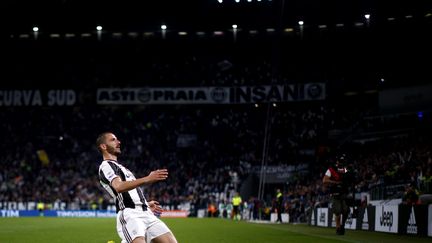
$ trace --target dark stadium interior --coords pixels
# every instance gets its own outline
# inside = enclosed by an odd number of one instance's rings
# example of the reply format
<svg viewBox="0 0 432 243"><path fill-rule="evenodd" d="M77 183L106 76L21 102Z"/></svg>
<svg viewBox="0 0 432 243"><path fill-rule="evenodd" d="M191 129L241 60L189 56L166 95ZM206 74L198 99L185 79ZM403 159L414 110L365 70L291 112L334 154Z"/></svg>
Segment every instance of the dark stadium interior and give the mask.
<svg viewBox="0 0 432 243"><path fill-rule="evenodd" d="M0 131L0 202L20 201L66 202L68 209L92 209L94 204L101 209L113 204L99 185L97 171L100 161L94 142L98 134L107 130L115 132L122 142L123 151L122 160L140 176L146 175L153 169L164 167L170 169L170 179L145 190L148 196L174 208L187 203L195 210L231 197L234 191L241 191L245 200L254 205L272 207L272 190L278 186L283 188L286 209L294 222L305 222L309 210L319 204L327 204L328 196L322 187L321 178L336 152L345 151L357 172L356 193L367 192L375 199L403 198L405 185L415 183L421 194L431 194L432 142L431 102L426 96L412 106L383 109L380 102L381 93L389 90L428 87L432 84L432 1L298 1L267 0L236 3L232 0L148 1L81 1L60 0L40 1L8 0L1 3L5 27L1 34ZM325 100L249 104L102 105L97 103L97 89L104 88L168 87L227 87L324 83L327 87ZM49 90L73 90L78 95L73 106L23 105L24 98L14 105L7 102L18 91L39 90L43 93ZM305 165L307 169L296 169L286 181L268 184L262 201L257 202L258 183L257 172L263 161L274 168L299 167ZM36 151L44 151L50 159L47 164ZM400 186L394 191L381 191L386 186ZM161 31L161 24L167 24L167 31ZM36 33L31 30L35 25L41 29ZM364 14L371 14L371 20L365 20ZM298 20L304 20L304 26L299 26ZM232 24L237 24L239 29L233 30ZM98 33L96 25L104 26ZM263 148L266 138L268 148Z"/></svg>

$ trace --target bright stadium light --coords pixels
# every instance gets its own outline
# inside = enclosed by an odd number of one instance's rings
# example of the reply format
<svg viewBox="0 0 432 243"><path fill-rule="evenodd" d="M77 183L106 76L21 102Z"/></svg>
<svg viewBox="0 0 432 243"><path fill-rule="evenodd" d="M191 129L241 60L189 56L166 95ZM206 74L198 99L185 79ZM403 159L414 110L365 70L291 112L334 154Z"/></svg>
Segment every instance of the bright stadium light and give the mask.
<svg viewBox="0 0 432 243"><path fill-rule="evenodd" d="M236 3L239 3L241 1L239 0L235 0Z"/></svg>
<svg viewBox="0 0 432 243"><path fill-rule="evenodd" d="M370 14L365 14L364 16L366 20L369 20L370 18Z"/></svg>
<svg viewBox="0 0 432 243"><path fill-rule="evenodd" d="M39 30L39 28L35 26L35 28L34 26L32 30L34 31L32 32L38 32Z"/></svg>
<svg viewBox="0 0 432 243"><path fill-rule="evenodd" d="M302 20L298 21L298 23L301 27L302 26L304 25L304 21L300 21Z"/></svg>
<svg viewBox="0 0 432 243"><path fill-rule="evenodd" d="M167 26L165 25L161 25L161 29L164 30L168 29L167 28Z"/></svg>
<svg viewBox="0 0 432 243"><path fill-rule="evenodd" d="M232 27L233 29L237 29L239 27L235 24L233 24Z"/></svg>
<svg viewBox="0 0 432 243"><path fill-rule="evenodd" d="M218 0L219 3L223 3L223 0Z"/></svg>
<svg viewBox="0 0 432 243"><path fill-rule="evenodd" d="M98 25L96 28L96 30L101 31L103 29L102 26Z"/></svg>

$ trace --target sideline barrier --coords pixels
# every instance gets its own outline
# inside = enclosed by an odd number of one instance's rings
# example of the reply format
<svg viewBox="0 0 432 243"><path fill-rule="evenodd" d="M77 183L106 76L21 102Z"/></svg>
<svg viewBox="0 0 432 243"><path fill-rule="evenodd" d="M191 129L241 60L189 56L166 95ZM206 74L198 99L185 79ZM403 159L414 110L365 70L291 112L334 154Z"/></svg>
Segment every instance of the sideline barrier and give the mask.
<svg viewBox="0 0 432 243"><path fill-rule="evenodd" d="M46 210L42 211L34 210L0 210L0 217L38 217L42 216L47 217L60 217L83 218L115 218L117 215L115 211L103 210ZM177 218L188 217L189 212L184 210L171 210L167 211L163 211L161 218L170 218L175 217Z"/></svg>
<svg viewBox="0 0 432 243"><path fill-rule="evenodd" d="M432 238L432 203L430 206L429 204L428 211L428 236L431 236Z"/></svg>
<svg viewBox="0 0 432 243"><path fill-rule="evenodd" d="M0 217L37 217L41 216L48 217L68 217L91 218L99 218L116 217L116 211L98 210L46 210L42 211L34 210L0 210Z"/></svg>
<svg viewBox="0 0 432 243"><path fill-rule="evenodd" d="M184 218L188 217L189 213L189 211L183 210L166 210L168 211L163 211L161 215L161 218Z"/></svg>
<svg viewBox="0 0 432 243"><path fill-rule="evenodd" d="M289 214L285 213L282 213L281 215L281 219L283 223L289 223ZM270 222L276 222L277 220L277 213L271 213L270 220Z"/></svg>
<svg viewBox="0 0 432 243"><path fill-rule="evenodd" d="M427 236L425 235L432 236L432 205L417 205L413 206L401 205L384 205L380 206L369 206L358 210L358 214L356 218L352 218L353 208L350 208L350 213L344 227L348 229L357 230L365 230L391 233ZM311 225L323 227L335 227L334 216L331 208L316 208L311 215Z"/></svg>

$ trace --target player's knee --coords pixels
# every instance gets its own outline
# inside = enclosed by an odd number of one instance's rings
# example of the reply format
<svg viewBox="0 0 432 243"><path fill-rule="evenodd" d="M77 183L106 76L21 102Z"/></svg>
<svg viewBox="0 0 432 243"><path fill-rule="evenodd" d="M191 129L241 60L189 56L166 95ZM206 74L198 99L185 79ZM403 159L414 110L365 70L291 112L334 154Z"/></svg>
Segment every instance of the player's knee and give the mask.
<svg viewBox="0 0 432 243"><path fill-rule="evenodd" d="M173 234L170 232L168 232L164 234L155 238L150 242L154 243L177 243L177 241Z"/></svg>
<svg viewBox="0 0 432 243"><path fill-rule="evenodd" d="M146 243L145 238L141 236L137 237L131 242L134 243Z"/></svg>

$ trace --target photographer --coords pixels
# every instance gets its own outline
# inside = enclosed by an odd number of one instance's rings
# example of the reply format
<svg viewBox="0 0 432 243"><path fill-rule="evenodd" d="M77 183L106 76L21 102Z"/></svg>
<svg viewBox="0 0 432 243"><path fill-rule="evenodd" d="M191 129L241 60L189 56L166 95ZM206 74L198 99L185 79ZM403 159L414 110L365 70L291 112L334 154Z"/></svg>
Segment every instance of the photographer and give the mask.
<svg viewBox="0 0 432 243"><path fill-rule="evenodd" d="M328 168L323 178L323 183L330 191L332 202L332 208L335 215L336 225L336 234L341 235L345 235L345 230L344 226L347 219L349 213L349 209L347 203L347 199L349 191L349 186L348 180L351 180L348 171L345 166L345 155L341 155L336 157L336 161L334 165ZM341 214L342 216L342 223L341 220Z"/></svg>

